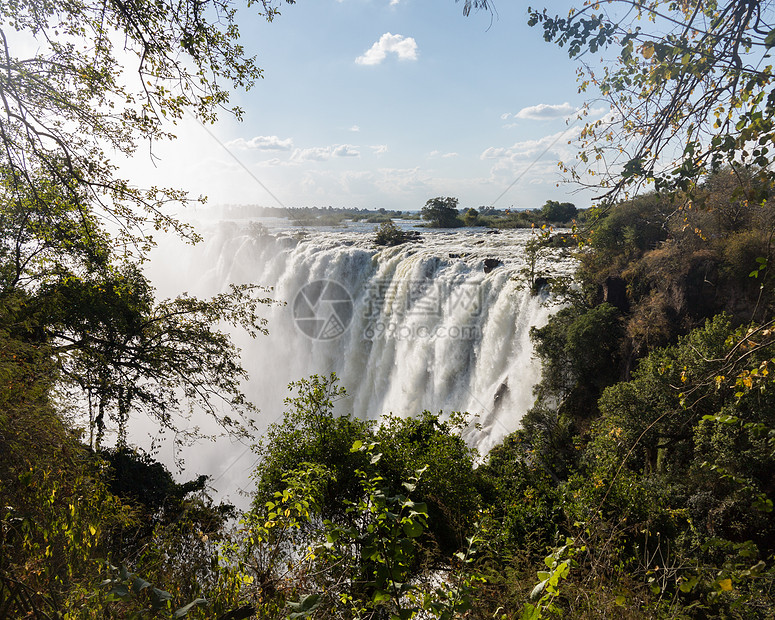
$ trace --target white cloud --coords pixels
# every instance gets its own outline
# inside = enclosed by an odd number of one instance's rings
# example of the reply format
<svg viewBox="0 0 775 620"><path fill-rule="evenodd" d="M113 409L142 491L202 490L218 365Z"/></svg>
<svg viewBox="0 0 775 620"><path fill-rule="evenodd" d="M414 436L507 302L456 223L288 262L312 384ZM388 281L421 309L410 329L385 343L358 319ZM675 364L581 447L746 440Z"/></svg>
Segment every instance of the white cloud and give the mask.
<svg viewBox="0 0 775 620"><path fill-rule="evenodd" d="M539 104L523 108L514 115L515 118L538 120L543 120L566 117L576 112L578 109L566 102L562 104Z"/></svg>
<svg viewBox="0 0 775 620"><path fill-rule="evenodd" d="M335 157L359 157L360 153L355 145L343 144L345 145L337 145L322 147L316 147L301 149L295 149L289 159L296 162L309 161L325 161Z"/></svg>
<svg viewBox="0 0 775 620"><path fill-rule="evenodd" d="M429 153L428 157L433 158L439 157L444 158L452 158L460 156L458 153L454 152L443 153L438 150L434 150Z"/></svg>
<svg viewBox="0 0 775 620"><path fill-rule="evenodd" d="M502 113L500 117L501 120L506 120L511 117L511 113Z"/></svg>
<svg viewBox="0 0 775 620"><path fill-rule="evenodd" d="M245 149L270 150L290 150L294 147L292 138L281 139L277 136L257 136L248 140L241 138L236 139L227 143L226 147L233 147Z"/></svg>
<svg viewBox="0 0 775 620"><path fill-rule="evenodd" d="M290 159L296 161L323 161L329 159L331 156L331 147L311 147L313 148L295 149L291 155Z"/></svg>
<svg viewBox="0 0 775 620"><path fill-rule="evenodd" d="M563 131L548 135L536 140L527 140L518 142L509 147L490 147L484 150L480 156L481 160L492 159L510 160L514 162L535 157L542 154L543 159L567 159L573 156L575 152L567 143L577 138L581 130L579 127L572 127Z"/></svg>
<svg viewBox="0 0 775 620"><path fill-rule="evenodd" d="M496 159L501 158L507 155L507 149L500 147L489 147L481 154L480 159Z"/></svg>
<svg viewBox="0 0 775 620"><path fill-rule="evenodd" d="M349 130L349 131L354 132L360 132L360 127L357 125L352 125Z"/></svg>
<svg viewBox="0 0 775 620"><path fill-rule="evenodd" d="M335 157L359 157L360 153L357 148L351 145L338 145L340 146L333 147L332 154Z"/></svg>
<svg viewBox="0 0 775 620"><path fill-rule="evenodd" d="M396 34L388 33L382 35L379 40L372 45L372 47L363 54L355 59L356 64L366 65L368 66L380 64L386 58L388 53L392 53L396 54L399 60L417 60L417 45L414 38Z"/></svg>
<svg viewBox="0 0 775 620"><path fill-rule="evenodd" d="M379 176L375 183L378 191L388 194L404 194L418 192L426 192L432 180L417 167L409 169L397 169L391 168L379 169Z"/></svg>
<svg viewBox="0 0 775 620"><path fill-rule="evenodd" d="M379 155L383 154L387 152L388 152L388 146L384 144L380 145L374 145L370 147L372 150L374 154Z"/></svg>

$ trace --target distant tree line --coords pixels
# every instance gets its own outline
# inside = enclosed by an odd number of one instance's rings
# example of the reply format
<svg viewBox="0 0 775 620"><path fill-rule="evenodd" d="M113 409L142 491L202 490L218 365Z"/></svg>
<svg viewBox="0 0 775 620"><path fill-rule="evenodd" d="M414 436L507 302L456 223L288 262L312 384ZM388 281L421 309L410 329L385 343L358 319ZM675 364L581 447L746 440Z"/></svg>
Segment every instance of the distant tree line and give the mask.
<svg viewBox="0 0 775 620"><path fill-rule="evenodd" d="M455 228L463 226L482 226L496 228L517 228L546 223L570 226L580 213L573 203L565 202L561 203L549 200L540 209L530 210L514 210L508 209L500 210L489 207L458 209L458 199L450 197L437 197L428 200L421 211L421 218L426 221L428 226L440 228Z"/></svg>
<svg viewBox="0 0 775 620"><path fill-rule="evenodd" d="M572 203L565 202L547 201L543 207L531 210L499 209L484 206L477 208L458 208L459 200L453 197L437 197L428 200L419 211L357 208L325 207L299 207L287 208L252 205L225 205L218 208L221 217L238 219L268 217L287 219L292 223L301 226L341 226L350 221L377 224L393 219L424 220L429 227L452 228L466 226L481 226L497 228L508 228L529 227L533 224L551 223L556 225L569 224L575 219L583 217L583 211L579 211Z"/></svg>

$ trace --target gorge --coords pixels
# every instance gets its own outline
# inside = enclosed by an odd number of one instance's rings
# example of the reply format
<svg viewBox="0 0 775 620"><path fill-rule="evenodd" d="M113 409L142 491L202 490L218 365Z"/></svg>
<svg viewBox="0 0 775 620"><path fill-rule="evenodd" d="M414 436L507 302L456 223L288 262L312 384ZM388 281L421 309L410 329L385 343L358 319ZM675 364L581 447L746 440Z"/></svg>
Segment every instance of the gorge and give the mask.
<svg viewBox="0 0 775 620"><path fill-rule="evenodd" d="M272 288L271 297L281 303L265 309L270 334L254 340L235 332L250 379L244 391L261 411L257 424L259 430L281 419L289 382L311 375L336 373L349 395L336 406L362 419L376 419L387 413L405 417L429 411L467 412L472 416L465 440L484 454L503 437L517 429L522 415L532 404L532 388L541 371L533 356L529 328L543 325L553 310L549 291L532 294L525 275L527 264L526 243L534 233L525 229L492 233L480 228L454 232L426 229L419 240L388 248L374 245L371 225L303 230L275 222L259 223L244 221L224 221L204 226L206 241L196 246L162 247L152 262L151 275L162 297L184 291L203 296L219 293L231 283L254 283ZM220 443L198 446L187 465L215 476L230 475L237 487L248 473L249 456L237 465ZM549 276L570 276L574 261L561 250L547 249L540 255L535 272Z"/></svg>

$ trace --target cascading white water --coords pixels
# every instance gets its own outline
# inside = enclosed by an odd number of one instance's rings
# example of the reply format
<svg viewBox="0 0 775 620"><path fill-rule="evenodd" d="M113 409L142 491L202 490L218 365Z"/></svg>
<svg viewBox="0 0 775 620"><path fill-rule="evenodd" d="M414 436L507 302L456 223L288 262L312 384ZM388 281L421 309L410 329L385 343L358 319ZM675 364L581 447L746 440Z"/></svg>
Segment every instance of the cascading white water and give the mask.
<svg viewBox="0 0 775 620"><path fill-rule="evenodd" d="M252 340L235 335L251 378L245 392L261 409L260 427L281 418L288 382L311 375L336 372L349 397L338 406L363 419L375 419L387 413L410 417L424 411L468 411L482 430L471 429L466 439L483 453L519 426L519 420L532 403L532 388L540 373L529 338L530 327L544 324L551 311L545 294L531 295L520 272L526 265L525 243L532 232L520 230L489 234L484 231L422 232L422 240L384 249L374 244L370 233L341 231L295 233L286 230L271 234L234 222L223 222L207 234L208 242L187 251L188 274L184 276L179 269L151 271L162 293L184 290L206 297L225 289L229 283L254 283L274 287L272 297L288 303L266 309L270 335ZM538 272L554 275L571 273L572 260L553 250L542 257ZM204 469L211 472L229 467L229 459L213 455ZM337 319L326 331L306 315L312 312ZM337 291L332 302L320 288L304 289L312 282L328 282L326 291Z"/></svg>

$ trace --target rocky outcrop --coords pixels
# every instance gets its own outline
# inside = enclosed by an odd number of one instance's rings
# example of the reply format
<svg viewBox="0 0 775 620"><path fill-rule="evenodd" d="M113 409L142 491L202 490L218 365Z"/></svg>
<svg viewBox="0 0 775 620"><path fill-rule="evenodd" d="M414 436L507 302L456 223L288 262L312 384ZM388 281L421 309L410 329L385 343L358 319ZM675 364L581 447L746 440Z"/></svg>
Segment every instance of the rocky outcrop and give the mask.
<svg viewBox="0 0 775 620"><path fill-rule="evenodd" d="M483 270L484 268L484 273L488 274L496 268L503 265L502 261L498 259L492 258L485 258L484 263Z"/></svg>
<svg viewBox="0 0 775 620"><path fill-rule="evenodd" d="M603 283L603 301L617 308L624 313L628 312L630 307L627 295L627 287L624 279L616 276L608 276Z"/></svg>

